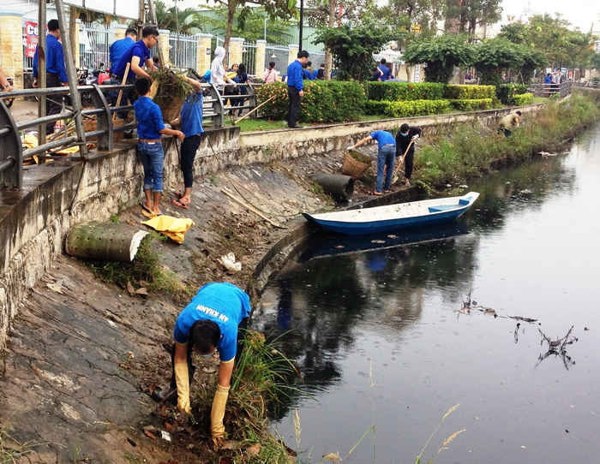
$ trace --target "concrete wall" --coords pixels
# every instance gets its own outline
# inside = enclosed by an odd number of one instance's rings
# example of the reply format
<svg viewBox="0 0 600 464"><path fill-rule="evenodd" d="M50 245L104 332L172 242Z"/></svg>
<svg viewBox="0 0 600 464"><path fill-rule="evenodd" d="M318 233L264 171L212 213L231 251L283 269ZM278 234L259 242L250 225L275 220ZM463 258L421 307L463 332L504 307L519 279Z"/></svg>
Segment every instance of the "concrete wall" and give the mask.
<svg viewBox="0 0 600 464"><path fill-rule="evenodd" d="M123 209L134 205L141 196L142 168L136 159L134 143L121 144L115 152L94 154L85 163L65 161L62 165L33 166L26 169L23 190L15 192L1 192L0 201L0 307L0 349L4 346L10 322L18 312L19 305L25 294L49 268L54 257L61 253L66 234L73 225L93 220L106 220ZM330 152L344 147L377 129L396 130L403 121L422 126L427 134L449 125L476 121L482 124L495 125L498 118L508 111L504 110L467 115L455 115L321 126L316 128L248 133L240 134L238 127L210 130L198 150L195 165L195 176L206 176L217 172L231 165L248 165ZM178 160L178 150L173 140L165 140L165 184L167 188L180 188L182 183ZM268 263L261 262L260 269L268 267ZM536 111L537 107L530 107L528 111ZM285 247L294 245L286 243Z"/></svg>

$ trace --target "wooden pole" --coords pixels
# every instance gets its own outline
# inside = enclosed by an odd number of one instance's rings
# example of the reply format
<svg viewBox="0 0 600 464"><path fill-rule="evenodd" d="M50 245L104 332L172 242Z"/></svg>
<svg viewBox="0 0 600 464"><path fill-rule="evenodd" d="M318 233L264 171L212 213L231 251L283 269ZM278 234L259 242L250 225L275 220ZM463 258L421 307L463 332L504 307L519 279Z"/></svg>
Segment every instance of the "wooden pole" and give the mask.
<svg viewBox="0 0 600 464"><path fill-rule="evenodd" d="M130 69L130 63L127 63L126 66L125 70L121 83L121 85L125 85L127 81L128 74ZM120 106L123 94L123 89L120 89L119 92L116 102L115 107L119 107ZM116 111L113 115L113 121L116 119L117 115Z"/></svg>
<svg viewBox="0 0 600 464"><path fill-rule="evenodd" d="M251 110L243 116L234 121L234 124L236 124L242 120L246 118L250 115L256 111L261 107L275 98L275 96L272 96L267 100L257 106Z"/></svg>

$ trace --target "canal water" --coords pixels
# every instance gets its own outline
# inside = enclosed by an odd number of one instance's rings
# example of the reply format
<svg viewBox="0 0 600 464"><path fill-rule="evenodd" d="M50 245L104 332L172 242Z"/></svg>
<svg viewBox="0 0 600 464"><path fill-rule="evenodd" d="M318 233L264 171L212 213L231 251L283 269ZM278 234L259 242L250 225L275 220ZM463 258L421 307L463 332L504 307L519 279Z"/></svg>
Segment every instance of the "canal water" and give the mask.
<svg viewBox="0 0 600 464"><path fill-rule="evenodd" d="M345 463L413 463L420 453L423 462L446 463L600 463L600 219L600 126L582 136L567 154L548 157L493 176L468 188L482 193L476 205L459 224L443 229L356 239L321 235L269 285L253 322L272 336L279 335L283 350L297 363L303 374L302 393L290 399L272 427L287 443L299 451L302 462L319 462L330 453L338 453Z"/></svg>

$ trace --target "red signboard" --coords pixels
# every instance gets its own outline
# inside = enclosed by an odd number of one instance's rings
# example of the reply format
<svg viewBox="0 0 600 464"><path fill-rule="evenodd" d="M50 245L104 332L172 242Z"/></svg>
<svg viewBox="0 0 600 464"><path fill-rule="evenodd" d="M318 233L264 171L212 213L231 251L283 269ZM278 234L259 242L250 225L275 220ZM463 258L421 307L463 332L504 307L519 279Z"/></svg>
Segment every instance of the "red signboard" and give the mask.
<svg viewBox="0 0 600 464"><path fill-rule="evenodd" d="M38 37L39 33L38 28L38 23L33 21L24 21L23 32L23 37L24 53L27 58L33 58L38 41Z"/></svg>

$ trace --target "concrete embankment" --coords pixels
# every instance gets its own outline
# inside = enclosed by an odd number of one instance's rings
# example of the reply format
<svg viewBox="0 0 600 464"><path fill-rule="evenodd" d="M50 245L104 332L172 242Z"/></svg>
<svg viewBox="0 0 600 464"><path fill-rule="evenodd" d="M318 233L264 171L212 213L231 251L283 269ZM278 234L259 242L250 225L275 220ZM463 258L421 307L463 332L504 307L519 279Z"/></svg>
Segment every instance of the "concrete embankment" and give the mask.
<svg viewBox="0 0 600 464"><path fill-rule="evenodd" d="M124 144L118 152L96 155L85 163L62 162L51 166L30 168L26 175L26 188L21 192L3 192L0 222L0 243L4 243L0 273L0 345L8 339L0 388L0 424L20 446L29 443L31 452L43 463L87 458L95 462L131 462L131 456L155 463L175 455L179 462L197 462L198 449L178 450L167 443L144 436L143 426L153 423L155 408L146 393L169 376L169 356L161 346L170 342L172 325L180 305L158 295L147 297L98 282L88 268L71 258L61 256L64 237L71 226L90 220L106 220L117 214L120 221L137 225L143 220L137 203L141 185L141 167L136 163L134 146ZM193 205L187 210L176 209L169 201L179 185L177 146L167 140L166 178L168 187L163 208L168 215L190 217L195 223L182 246L158 240L154 242L164 264L192 289L209 280L225 280L259 289L307 231L298 213L331 208L333 203L315 190L309 176L317 172L337 172L341 164L340 149L376 128L396 129L402 121L390 120L381 122L328 126L292 131L240 135L236 129L213 134L202 144L195 169L199 179L194 187ZM481 115L415 119L411 121L434 133L442 125L478 120L484 124L494 124L499 113L489 112ZM242 264L242 272L230 275L217 259L231 251Z"/></svg>

